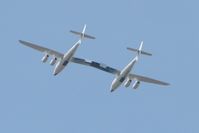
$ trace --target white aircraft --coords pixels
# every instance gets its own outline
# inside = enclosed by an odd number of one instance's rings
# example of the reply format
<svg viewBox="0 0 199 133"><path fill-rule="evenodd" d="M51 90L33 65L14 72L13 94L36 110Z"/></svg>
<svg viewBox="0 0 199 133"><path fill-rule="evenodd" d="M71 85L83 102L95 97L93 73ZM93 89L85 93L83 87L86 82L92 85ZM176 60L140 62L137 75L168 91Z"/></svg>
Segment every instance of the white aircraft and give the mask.
<svg viewBox="0 0 199 133"><path fill-rule="evenodd" d="M81 43L84 38L95 39L95 37L85 34L86 26L85 24L82 32L79 32L71 30L70 32L77 35L80 35L80 40L79 40L74 44L72 48L68 50L65 54L60 53L50 49L43 47L37 45L32 43L20 40L19 41L20 43L24 45L32 48L44 53L45 54L43 58L42 57L42 62L46 63L45 62L49 59L48 58L50 54L53 58L50 62L50 65L52 65L56 64L53 74L56 75L62 71L67 65L71 60L77 49Z"/></svg>
<svg viewBox="0 0 199 133"><path fill-rule="evenodd" d="M75 57L73 56L84 38L95 39L95 37L85 34L86 24L82 32L70 31L70 32L80 36L80 40L76 42L72 48L68 50L69 51L64 54L63 54L54 50L49 49L32 43L20 40L19 41L20 43L24 45L32 48L44 53L45 54L43 58L42 57L42 62L46 62L47 61L50 54L53 58L50 62L51 66L52 65L56 64L53 74L56 75L62 71L66 66L69 62L75 63L87 66L93 67L106 72L116 75L116 76L111 85L110 91L112 92L116 90L123 82L125 87L129 87L132 81L135 81L132 87L135 89L139 88L140 82L144 82L156 84L161 85L169 85L169 83L168 83L154 79L130 73L132 68L138 60L141 54L151 56L152 54L142 51L143 42L141 42L139 49L127 48L129 50L137 52L137 54L135 58L121 71L117 69L108 66L104 64L89 60Z"/></svg>

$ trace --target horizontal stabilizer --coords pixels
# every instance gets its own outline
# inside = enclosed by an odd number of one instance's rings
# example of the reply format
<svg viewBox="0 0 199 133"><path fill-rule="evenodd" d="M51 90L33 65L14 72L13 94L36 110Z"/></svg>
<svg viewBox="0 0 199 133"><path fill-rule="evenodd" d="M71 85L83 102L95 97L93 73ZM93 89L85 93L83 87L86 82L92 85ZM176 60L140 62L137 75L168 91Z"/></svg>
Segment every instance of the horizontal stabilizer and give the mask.
<svg viewBox="0 0 199 133"><path fill-rule="evenodd" d="M97 39L95 37L85 34L83 34L83 33L71 30L70 32L77 35L82 36L85 38L92 39Z"/></svg>
<svg viewBox="0 0 199 133"><path fill-rule="evenodd" d="M139 50L137 49L127 47L128 50L136 52L139 52ZM152 54L144 51L141 51L141 54L145 55L152 56Z"/></svg>
<svg viewBox="0 0 199 133"><path fill-rule="evenodd" d="M81 39L87 38L90 39L94 39L96 38L90 35L86 34L85 35L86 28L86 26L87 28L86 23L83 28L82 32L79 32L72 30L70 32L76 35L79 35Z"/></svg>

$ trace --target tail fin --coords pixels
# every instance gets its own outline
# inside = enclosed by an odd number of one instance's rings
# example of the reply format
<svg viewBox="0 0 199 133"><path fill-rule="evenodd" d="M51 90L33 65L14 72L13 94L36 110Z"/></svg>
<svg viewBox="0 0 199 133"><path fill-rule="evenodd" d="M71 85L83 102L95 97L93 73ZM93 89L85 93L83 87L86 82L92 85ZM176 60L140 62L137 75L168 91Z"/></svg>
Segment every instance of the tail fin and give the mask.
<svg viewBox="0 0 199 133"><path fill-rule="evenodd" d="M143 43L143 41L142 41L138 49L131 48L127 47L128 50L132 51L137 52L138 56L141 54L149 56L152 56L152 54L144 51L142 51Z"/></svg>
<svg viewBox="0 0 199 133"><path fill-rule="evenodd" d="M82 32L79 32L71 30L70 32L76 35L79 35L81 39L81 40L85 38L91 39L95 39L96 38L90 35L86 34L85 35L86 25L87 24L85 24Z"/></svg>

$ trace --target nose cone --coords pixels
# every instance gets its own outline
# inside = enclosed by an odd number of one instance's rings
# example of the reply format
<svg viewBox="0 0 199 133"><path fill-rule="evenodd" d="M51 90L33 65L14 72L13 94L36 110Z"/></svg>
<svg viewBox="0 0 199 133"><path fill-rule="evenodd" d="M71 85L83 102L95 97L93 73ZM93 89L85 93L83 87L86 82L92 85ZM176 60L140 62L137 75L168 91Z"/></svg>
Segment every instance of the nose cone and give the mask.
<svg viewBox="0 0 199 133"><path fill-rule="evenodd" d="M110 91L111 92L113 92L115 90L111 88Z"/></svg>
<svg viewBox="0 0 199 133"><path fill-rule="evenodd" d="M53 75L56 76L59 72L59 70L57 66L54 70Z"/></svg>
<svg viewBox="0 0 199 133"><path fill-rule="evenodd" d="M60 73L61 70L59 66L55 68L53 74L55 76L59 73Z"/></svg>
<svg viewBox="0 0 199 133"><path fill-rule="evenodd" d="M116 79L114 79L111 85L110 90L112 92L117 88Z"/></svg>
<svg viewBox="0 0 199 133"><path fill-rule="evenodd" d="M55 77L58 73L58 72L57 68L55 68L53 74Z"/></svg>
<svg viewBox="0 0 199 133"><path fill-rule="evenodd" d="M59 62L56 66L54 70L53 75L55 76L61 72L64 68L65 66L61 64L63 63Z"/></svg>
<svg viewBox="0 0 199 133"><path fill-rule="evenodd" d="M121 81L120 83L120 78L116 77L113 81L111 85L110 91L112 92L116 90L122 83Z"/></svg>
<svg viewBox="0 0 199 133"><path fill-rule="evenodd" d="M58 74L54 72L53 75L56 76Z"/></svg>
<svg viewBox="0 0 199 133"><path fill-rule="evenodd" d="M55 68L53 74L55 76L60 73L63 69L63 68L59 66Z"/></svg>
<svg viewBox="0 0 199 133"><path fill-rule="evenodd" d="M112 84L110 88L110 92L112 92L117 88L116 84Z"/></svg>

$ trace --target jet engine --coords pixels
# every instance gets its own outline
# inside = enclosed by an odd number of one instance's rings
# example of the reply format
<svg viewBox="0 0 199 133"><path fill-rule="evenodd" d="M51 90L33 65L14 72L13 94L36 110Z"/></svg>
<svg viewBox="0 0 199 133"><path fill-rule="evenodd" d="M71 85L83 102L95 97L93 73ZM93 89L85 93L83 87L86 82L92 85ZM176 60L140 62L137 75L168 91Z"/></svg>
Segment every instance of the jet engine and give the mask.
<svg viewBox="0 0 199 133"><path fill-rule="evenodd" d="M50 61L50 65L52 65L52 66L57 62L57 58L55 57Z"/></svg>
<svg viewBox="0 0 199 133"><path fill-rule="evenodd" d="M132 87L134 88L132 89L137 89L139 86L140 85L140 81L135 81L135 82Z"/></svg>
<svg viewBox="0 0 199 133"><path fill-rule="evenodd" d="M125 83L124 84L124 85L126 88L129 87L132 81L131 79L127 79Z"/></svg>
<svg viewBox="0 0 199 133"><path fill-rule="evenodd" d="M47 54L45 54L41 61L44 63L48 60L49 55Z"/></svg>

